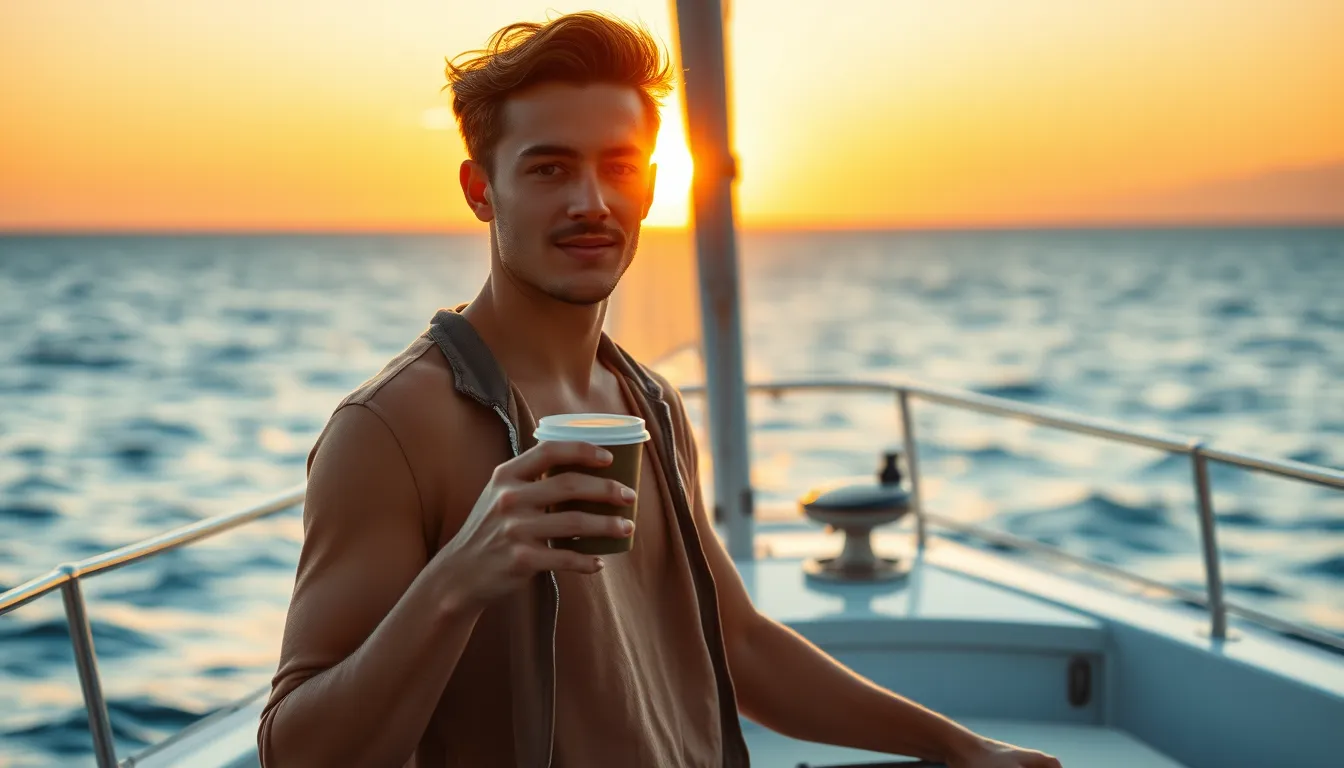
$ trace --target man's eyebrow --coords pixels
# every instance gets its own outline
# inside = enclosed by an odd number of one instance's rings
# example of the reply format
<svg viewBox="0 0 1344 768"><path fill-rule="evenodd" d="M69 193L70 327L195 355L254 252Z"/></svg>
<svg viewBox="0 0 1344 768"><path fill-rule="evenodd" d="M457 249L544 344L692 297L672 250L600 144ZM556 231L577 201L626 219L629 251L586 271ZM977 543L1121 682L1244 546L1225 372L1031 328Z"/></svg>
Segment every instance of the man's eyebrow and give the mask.
<svg viewBox="0 0 1344 768"><path fill-rule="evenodd" d="M601 154L605 157L620 157L641 156L646 153L638 146L633 144L625 144L603 150Z"/></svg>
<svg viewBox="0 0 1344 768"><path fill-rule="evenodd" d="M582 153L572 147L552 144L539 144L526 147L518 154L519 158L554 157L562 157L577 159L582 157ZM623 144L602 150L600 154L604 157L635 157L642 156L645 151L635 144Z"/></svg>
<svg viewBox="0 0 1344 768"><path fill-rule="evenodd" d="M581 157L581 153L577 150L570 147L559 145L540 144L528 146L519 153L519 158L540 157L560 157L577 158Z"/></svg>

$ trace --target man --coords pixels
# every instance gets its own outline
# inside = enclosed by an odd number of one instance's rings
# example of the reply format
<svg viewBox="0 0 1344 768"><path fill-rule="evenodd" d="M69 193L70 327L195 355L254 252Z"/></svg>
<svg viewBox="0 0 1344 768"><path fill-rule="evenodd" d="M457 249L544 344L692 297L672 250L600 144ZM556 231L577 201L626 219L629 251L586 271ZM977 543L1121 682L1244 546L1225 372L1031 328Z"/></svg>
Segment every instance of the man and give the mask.
<svg viewBox="0 0 1344 768"><path fill-rule="evenodd" d="M1053 758L986 739L856 676L791 631L756 611L709 522L700 496L693 439L676 392L602 334L606 301L635 255L641 224L652 202L658 101L670 88L670 70L648 34L601 15L576 13L542 24L517 24L500 31L486 50L447 70L469 156L459 172L466 203L491 232L491 269L486 283L470 305L438 312L426 334L339 405L310 456L304 544L274 687L258 731L265 766L564 766L747 766L739 713L790 736L941 760L956 768L1058 768ZM630 504L634 490L581 473L546 474L555 466L603 466L611 457L593 445L534 441L538 418L570 411L642 416L650 430L637 497L639 534L632 551L603 559L547 545L555 537L633 535L623 519L576 512L545 513L556 502L578 499Z"/></svg>

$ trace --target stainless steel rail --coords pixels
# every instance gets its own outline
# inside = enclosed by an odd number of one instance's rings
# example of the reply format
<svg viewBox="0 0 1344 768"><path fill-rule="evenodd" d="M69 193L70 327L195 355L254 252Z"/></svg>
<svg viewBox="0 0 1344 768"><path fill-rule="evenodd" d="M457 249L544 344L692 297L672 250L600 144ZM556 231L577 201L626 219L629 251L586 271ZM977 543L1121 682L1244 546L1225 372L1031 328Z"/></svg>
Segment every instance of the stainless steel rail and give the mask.
<svg viewBox="0 0 1344 768"><path fill-rule="evenodd" d="M1092 560L1037 541L959 521L939 514L926 513L928 520L948 529L972 536L993 544L1039 554L1147 588L1162 591L1188 603L1207 609L1210 604L1206 595L1201 592L1165 583L1126 571L1118 567ZM1225 603L1229 613L1234 613L1275 631L1295 635L1322 645L1344 650L1344 642L1339 637L1323 631L1291 622L1248 607L1232 603Z"/></svg>
<svg viewBox="0 0 1344 768"><path fill-rule="evenodd" d="M1100 420L985 395L901 381L858 381L814 379L750 384L749 391L779 397L787 393L802 392L880 394L894 397L901 416L903 446L906 456L916 520L917 547L923 548L926 542L926 523L933 517L926 512L920 492L920 474L911 401L919 399L934 403L1191 457L1193 489L1199 518L1206 587L1204 596L1067 553L1060 549L1009 535L961 525L951 526L977 538L1048 554L1145 586L1158 588L1209 608L1211 637L1226 641L1228 612L1344 651L1344 641L1333 635L1226 602L1221 571L1221 557L1216 538L1216 518L1207 466L1210 461L1344 491L1344 472L1293 461L1271 459L1212 448L1199 439L1130 428ZM685 395L701 395L705 389L699 385L680 388ZM939 517L940 525L950 521Z"/></svg>
<svg viewBox="0 0 1344 768"><path fill-rule="evenodd" d="M81 588L82 579L125 566L216 535L259 519L293 508L303 501L305 486L298 486L253 507L217 516L173 530L109 552L60 566L48 573L30 580L0 594L0 616L58 589L63 592L66 622L69 629L89 723L98 768L115 768L117 762L111 724L98 670L91 623L86 611Z"/></svg>
<svg viewBox="0 0 1344 768"><path fill-rule="evenodd" d="M903 441L916 516L918 546L925 546L927 520L993 543L1051 556L1146 587L1155 588L1209 609L1212 637L1225 640L1229 612L1274 629L1344 650L1344 641L1332 635L1225 601L1207 463L1211 461L1278 476L1344 490L1344 471L1208 448L1199 440L1139 430L995 397L910 383L830 380L802 380L752 384L748 391L781 397L794 392L866 393L893 396L901 416ZM916 399L1192 457L1193 483L1199 511L1206 577L1206 594L1168 585L1028 539L957 522L925 510L920 492L921 484L912 403ZM63 565L0 594L0 616L56 590L61 590L99 768L114 768L117 764L110 720L101 687L91 627L80 588L81 580L202 540L302 504L305 488L302 484L253 507L209 518L106 553ZM680 388L688 396L704 394L701 385Z"/></svg>

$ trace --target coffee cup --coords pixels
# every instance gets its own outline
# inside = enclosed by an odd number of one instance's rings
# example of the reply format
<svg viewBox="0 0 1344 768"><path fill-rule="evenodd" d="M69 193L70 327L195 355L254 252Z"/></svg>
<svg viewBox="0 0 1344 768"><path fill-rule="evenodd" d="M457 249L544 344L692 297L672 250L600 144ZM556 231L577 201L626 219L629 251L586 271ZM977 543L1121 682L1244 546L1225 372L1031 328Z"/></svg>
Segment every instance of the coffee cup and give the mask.
<svg viewBox="0 0 1344 768"><path fill-rule="evenodd" d="M591 443L607 450L613 455L613 461L605 467L579 466L558 466L551 469L548 476L574 472L615 480L632 489L638 494L644 443L650 438L643 419L630 415L595 413L570 413L542 417L534 434L538 442L553 441L575 441ZM568 549L587 554L613 554L630 551L635 541L632 535L625 537L579 537L551 540L551 547ZM637 515L637 501L627 506L582 500L571 500L555 505L551 512L579 511L593 514L619 516L635 522Z"/></svg>

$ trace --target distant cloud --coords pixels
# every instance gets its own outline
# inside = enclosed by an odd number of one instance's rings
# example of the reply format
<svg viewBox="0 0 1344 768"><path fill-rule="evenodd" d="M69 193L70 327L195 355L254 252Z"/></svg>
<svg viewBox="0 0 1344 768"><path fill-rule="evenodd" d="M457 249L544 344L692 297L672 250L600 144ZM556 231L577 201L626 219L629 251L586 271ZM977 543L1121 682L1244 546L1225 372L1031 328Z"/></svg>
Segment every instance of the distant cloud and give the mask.
<svg viewBox="0 0 1344 768"><path fill-rule="evenodd" d="M449 131L455 128L455 119L450 107L435 107L424 110L421 116L421 124L424 129L435 131Z"/></svg>
<svg viewBox="0 0 1344 768"><path fill-rule="evenodd" d="M1344 161L1304 166L1277 168L1257 173L1206 181L1113 200L1108 207L1121 217L1135 216L1144 219L1171 221L1270 223L1344 223Z"/></svg>

